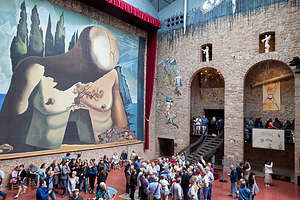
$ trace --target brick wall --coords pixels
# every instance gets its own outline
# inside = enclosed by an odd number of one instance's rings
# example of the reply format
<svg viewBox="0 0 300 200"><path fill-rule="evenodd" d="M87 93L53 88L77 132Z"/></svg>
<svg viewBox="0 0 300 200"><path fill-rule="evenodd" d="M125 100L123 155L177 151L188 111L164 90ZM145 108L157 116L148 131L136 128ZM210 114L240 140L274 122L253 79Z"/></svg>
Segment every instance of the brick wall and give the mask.
<svg viewBox="0 0 300 200"><path fill-rule="evenodd" d="M174 102L177 112L177 117L174 121L179 125L179 129L166 124L164 115L161 110L157 110L156 115L156 125L157 135L163 135L166 137L174 138L177 145L175 151L179 151L189 143L190 116L191 108L191 83L194 77L200 69L207 67L213 67L221 72L225 81L225 138L224 153L227 160L227 166L231 163L235 164L244 159L243 127L244 109L244 80L249 69L255 64L265 60L277 60L286 64L294 57L300 55L300 37L299 33L300 11L298 6L293 7L290 2L257 10L251 15L239 15L233 18L219 20L218 23L211 23L202 29L197 29L192 33L185 35L181 31L169 33L175 35L174 40L170 41L167 39L173 37L162 36L158 44L158 62L169 57L174 57L179 65L183 83L182 90L184 95L180 96L174 95L174 87L167 85L159 86L159 79L156 80L157 87L156 90L156 102L162 102L166 95L174 97ZM259 33L274 31L276 35L276 51L265 54L259 54L259 47L258 43ZM213 47L213 58L210 63L200 62L200 50L201 44L212 43ZM295 81L296 87L295 110L300 110L300 93L297 89L300 84L297 75ZM298 121L300 115L296 113L296 135L298 143L300 142L300 127ZM299 144L296 144L295 151L295 157L298 159L300 152ZM157 72L158 78L163 72L163 68L157 68ZM298 161L295 163L297 173L300 173Z"/></svg>

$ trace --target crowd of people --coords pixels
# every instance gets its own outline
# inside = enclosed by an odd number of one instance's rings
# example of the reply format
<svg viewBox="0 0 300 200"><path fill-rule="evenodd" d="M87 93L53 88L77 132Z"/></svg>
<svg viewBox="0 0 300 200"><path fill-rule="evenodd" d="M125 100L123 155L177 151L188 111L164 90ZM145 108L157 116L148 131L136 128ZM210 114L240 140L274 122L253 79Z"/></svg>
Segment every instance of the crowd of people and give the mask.
<svg viewBox="0 0 300 200"><path fill-rule="evenodd" d="M109 172L114 165L112 161L113 158L110 159L105 155L96 162L96 159L84 160L81 158L81 154L78 154L76 158L72 158L70 153L67 153L65 157L62 158L61 162L54 161L49 165L43 162L39 168L33 161L26 170L23 164L17 166L11 171L9 184L18 184L18 190L14 198L17 199L25 193L28 185L32 184L37 187L36 196L36 200L46 200L50 199L55 200L59 192L62 197L68 196L70 200L83 200L83 198L80 194L80 192L95 194L94 199L98 200L101 199L110 199L111 197L106 187L106 182ZM0 195L5 199L7 195L3 192L0 192ZM0 176L1 180L5 177L2 170Z"/></svg>
<svg viewBox="0 0 300 200"><path fill-rule="evenodd" d="M190 162L186 159L185 154L177 155L170 158L161 158L157 160L145 161L133 151L130 156L124 150L119 156L116 152L110 159L105 156L96 163L96 159L86 160L82 160L80 153L76 158L72 158L68 152L62 159L61 163L55 161L48 167L44 162L39 168L32 162L26 171L23 165L17 166L11 173L10 183L17 183L19 188L15 198L18 198L26 192L27 186L26 182L33 181L38 187L36 194L36 200L46 200L50 199L55 200L59 192L63 197L68 196L69 200L83 200L80 192L95 194L93 199L100 200L108 200L113 198L106 188L106 181L108 176L108 172L112 169L119 169L124 167L124 173L126 180L126 192L130 199L136 199L135 194L137 189L138 198L142 200L166 200L171 197L174 200L211 200L213 187L215 178L215 173L212 164L205 161L202 156L197 160ZM230 196L242 200L253 200L256 195L259 191L255 178L255 173L253 173L249 162L241 163L238 166L230 165L231 172L227 175L230 181ZM266 187L270 186L272 182L272 172L273 162L266 160L265 167L265 181ZM0 181L4 180L4 173L0 169ZM5 200L6 194L0 191L0 194Z"/></svg>
<svg viewBox="0 0 300 200"><path fill-rule="evenodd" d="M126 178L126 191L131 199L134 199L134 193L138 187L138 197L142 200L151 199L160 200L166 200L170 197L174 200L212 200L212 191L214 183L214 170L211 163L205 161L201 156L199 160L195 160L191 162L187 161L184 154L180 155L174 156L171 159L163 158L153 161L143 161L140 157L136 156L132 160L128 160L124 170ZM232 172L228 174L231 184L230 185L230 196L242 200L252 200L259 191L258 185L256 184L255 175L251 170L250 162L245 162L236 167L233 165L230 166ZM270 174L265 179L266 185L272 183L270 179L272 171L266 167L272 167L269 162L265 166L265 172Z"/></svg>
<svg viewBox="0 0 300 200"><path fill-rule="evenodd" d="M293 143L293 139L295 126L295 122L293 119L292 122L289 120L288 120L283 124L277 117L273 122L272 118L268 119L265 123L263 122L262 118L256 118L254 121L252 117L248 120L250 121L244 120L245 134L245 140L251 140L253 131L253 128L260 128L273 129L277 129L284 130L285 137L285 141L286 143L290 142Z"/></svg>
<svg viewBox="0 0 300 200"><path fill-rule="evenodd" d="M212 135L218 135L224 132L224 122L221 118L217 120L217 118L215 117L211 117L213 118L209 120L204 114L201 118L201 116L194 116L192 122L192 126L193 134L198 135L202 134L207 135L208 133Z"/></svg>

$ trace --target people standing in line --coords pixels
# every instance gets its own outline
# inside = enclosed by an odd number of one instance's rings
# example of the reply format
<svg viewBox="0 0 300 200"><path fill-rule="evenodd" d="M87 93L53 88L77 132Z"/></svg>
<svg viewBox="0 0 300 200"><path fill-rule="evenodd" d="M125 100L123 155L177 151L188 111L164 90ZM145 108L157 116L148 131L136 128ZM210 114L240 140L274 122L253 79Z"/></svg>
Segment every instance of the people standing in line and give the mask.
<svg viewBox="0 0 300 200"><path fill-rule="evenodd" d="M209 185L208 198L207 196L208 200L210 200L212 199L212 190L214 178L213 173L212 173L210 168L208 165L205 169L206 174L208 174L209 181Z"/></svg>
<svg viewBox="0 0 300 200"><path fill-rule="evenodd" d="M147 188L149 184L148 179L149 179L149 175L148 174L144 172L140 177L142 191L141 194L141 200L146 200L148 199L147 192Z"/></svg>
<svg viewBox="0 0 300 200"><path fill-rule="evenodd" d="M22 163L19 167L18 176L17 175L18 183L18 191L17 196L16 194L14 198L17 199L21 194L25 194L26 192L27 186L25 185L25 181L27 174L24 168L24 166ZM23 193L22 191L23 189Z"/></svg>
<svg viewBox="0 0 300 200"><path fill-rule="evenodd" d="M172 196L172 200L182 200L183 198L183 191L181 186L180 184L181 180L178 176L178 178L176 178L176 180L172 185L170 189L170 195Z"/></svg>
<svg viewBox="0 0 300 200"><path fill-rule="evenodd" d="M207 135L208 131L207 127L208 125L208 120L204 114L201 119L201 124L202 134Z"/></svg>
<svg viewBox="0 0 300 200"><path fill-rule="evenodd" d="M195 118L196 133L198 135L202 134L201 133L201 117L199 116Z"/></svg>
<svg viewBox="0 0 300 200"><path fill-rule="evenodd" d="M161 200L161 196L162 188L161 184L159 183L159 179L158 177L154 177L154 182L150 183L147 188L147 193L148 195L152 195L153 196L153 200Z"/></svg>
<svg viewBox="0 0 300 200"><path fill-rule="evenodd" d="M272 181L272 176L273 172L272 168L273 166L273 162L268 160L265 163L264 169L265 173L265 177L264 182L265 182L265 186L268 187L271 185Z"/></svg>
<svg viewBox="0 0 300 200"><path fill-rule="evenodd" d="M130 198L133 200L134 200L135 188L136 190L137 182L137 173L133 165L131 167L130 182Z"/></svg>
<svg viewBox="0 0 300 200"><path fill-rule="evenodd" d="M129 194L130 192L130 183L131 167L131 162L132 161L128 160L124 170L124 172L126 180L126 193Z"/></svg>
<svg viewBox="0 0 300 200"><path fill-rule="evenodd" d="M217 123L217 135L219 135L223 133L224 127L224 123L223 119L219 119Z"/></svg>
<svg viewBox="0 0 300 200"><path fill-rule="evenodd" d="M203 196L204 200L208 200L209 196L210 182L209 174L207 172L209 172L209 169L205 168L205 172L206 170L204 177L203 178Z"/></svg>
<svg viewBox="0 0 300 200"><path fill-rule="evenodd" d="M5 200L7 195L6 193L2 192L1 187L2 187L2 183L5 177L5 173L1 170L0 171L0 196L1 196L3 200Z"/></svg>
<svg viewBox="0 0 300 200"><path fill-rule="evenodd" d="M241 183L239 191L239 200L252 200L252 195L250 189L249 190L246 186L246 184L245 180L242 180Z"/></svg>
<svg viewBox="0 0 300 200"><path fill-rule="evenodd" d="M251 172L249 178L249 188L252 193L252 200L254 200L254 198L257 194L259 192L259 188L256 182L255 175L255 173Z"/></svg>
<svg viewBox="0 0 300 200"><path fill-rule="evenodd" d="M231 172L232 173L228 174L230 178L230 192L229 196L233 197L233 195L234 197L233 192L235 192L236 196L235 198L237 199L239 195L238 194L237 186L238 176L237 172L234 166L234 165L231 164L230 166Z"/></svg>

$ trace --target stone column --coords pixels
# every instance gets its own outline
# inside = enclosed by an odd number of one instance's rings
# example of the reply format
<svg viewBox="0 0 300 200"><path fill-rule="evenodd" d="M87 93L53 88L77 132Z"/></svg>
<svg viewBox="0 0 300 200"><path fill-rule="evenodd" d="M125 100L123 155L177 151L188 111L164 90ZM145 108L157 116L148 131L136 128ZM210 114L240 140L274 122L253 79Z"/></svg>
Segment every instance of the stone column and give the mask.
<svg viewBox="0 0 300 200"><path fill-rule="evenodd" d="M295 74L295 133L294 131L295 135L295 183L297 184L300 180L300 159L299 161L300 155L300 121L299 123L300 117L300 74Z"/></svg>
<svg viewBox="0 0 300 200"><path fill-rule="evenodd" d="M225 124L224 137L224 155L226 159L226 170L229 170L230 163L236 165L244 159L244 145L243 122L243 112L244 108L243 95L244 97L243 78L236 78L230 77L232 78L226 82L225 80L225 121L224 126Z"/></svg>

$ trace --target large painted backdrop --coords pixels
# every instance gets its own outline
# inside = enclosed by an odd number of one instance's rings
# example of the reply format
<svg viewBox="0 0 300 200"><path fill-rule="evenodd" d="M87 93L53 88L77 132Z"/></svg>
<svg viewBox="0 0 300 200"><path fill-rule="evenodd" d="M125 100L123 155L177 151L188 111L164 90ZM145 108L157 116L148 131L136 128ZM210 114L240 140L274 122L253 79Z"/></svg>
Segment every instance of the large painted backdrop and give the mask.
<svg viewBox="0 0 300 200"><path fill-rule="evenodd" d="M63 144L75 145L82 144L99 144L137 139L143 140L144 92L144 69L145 39L122 31L50 3L45 0L1 0L0 5L0 95L0 153L13 153L55 149L60 149Z"/></svg>

